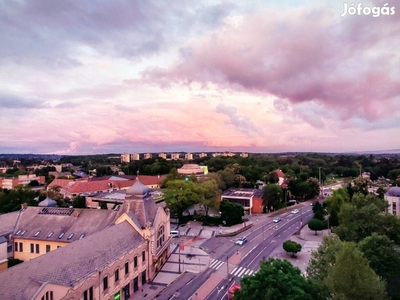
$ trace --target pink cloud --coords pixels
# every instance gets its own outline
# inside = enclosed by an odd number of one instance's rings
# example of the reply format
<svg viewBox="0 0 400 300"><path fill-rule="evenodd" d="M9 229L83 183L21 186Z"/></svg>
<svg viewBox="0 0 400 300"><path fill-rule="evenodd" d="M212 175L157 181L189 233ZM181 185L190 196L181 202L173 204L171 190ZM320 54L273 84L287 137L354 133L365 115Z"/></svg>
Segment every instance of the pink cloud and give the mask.
<svg viewBox="0 0 400 300"><path fill-rule="evenodd" d="M393 109L400 93L400 78L398 73L400 62L395 49L400 47L400 33L397 29L400 24L398 16L380 18L364 17L343 19L329 11L323 10L306 11L302 10L293 10L285 14L279 15L266 11L244 17L241 26L228 25L204 37L187 44L178 60L167 69L151 68L143 72L143 81L159 83L163 87L174 82L185 85L198 82L205 86L210 83L216 84L223 88L259 93L272 94L282 99L286 99L293 105L305 102L316 102L337 112L344 121L356 116L367 121L376 121L384 117L395 116ZM391 43L392 48L386 48Z"/></svg>

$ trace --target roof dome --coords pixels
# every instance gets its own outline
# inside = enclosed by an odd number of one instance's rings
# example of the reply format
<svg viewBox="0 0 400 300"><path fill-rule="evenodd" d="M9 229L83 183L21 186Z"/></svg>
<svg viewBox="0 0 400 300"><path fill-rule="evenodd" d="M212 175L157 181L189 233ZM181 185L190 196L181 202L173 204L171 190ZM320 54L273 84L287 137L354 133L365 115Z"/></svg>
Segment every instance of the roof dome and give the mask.
<svg viewBox="0 0 400 300"><path fill-rule="evenodd" d="M400 197L400 187L396 186L395 187L391 187L387 192L387 195L390 196L396 197Z"/></svg>
<svg viewBox="0 0 400 300"><path fill-rule="evenodd" d="M40 207L57 207L57 202L48 197L46 197L46 199L42 201L37 205Z"/></svg>
<svg viewBox="0 0 400 300"><path fill-rule="evenodd" d="M150 188L140 182L139 177L137 176L134 184L128 189L126 193L127 197L129 197L133 196L142 198L147 197L150 193Z"/></svg>

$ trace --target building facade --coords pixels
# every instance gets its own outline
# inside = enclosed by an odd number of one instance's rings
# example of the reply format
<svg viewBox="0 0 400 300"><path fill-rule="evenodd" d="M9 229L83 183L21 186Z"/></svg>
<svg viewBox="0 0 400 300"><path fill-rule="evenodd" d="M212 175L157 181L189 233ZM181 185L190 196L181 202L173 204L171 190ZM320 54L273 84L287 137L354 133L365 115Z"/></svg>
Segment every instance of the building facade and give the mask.
<svg viewBox="0 0 400 300"><path fill-rule="evenodd" d="M224 192L221 196L221 201L226 200L232 202L241 204L244 208L247 214L259 214L263 212L262 190L258 189L240 188L233 188Z"/></svg>
<svg viewBox="0 0 400 300"><path fill-rule="evenodd" d="M388 213L392 214L396 216L400 216L400 187L395 186L390 188L389 189L384 196L384 198L388 203Z"/></svg>

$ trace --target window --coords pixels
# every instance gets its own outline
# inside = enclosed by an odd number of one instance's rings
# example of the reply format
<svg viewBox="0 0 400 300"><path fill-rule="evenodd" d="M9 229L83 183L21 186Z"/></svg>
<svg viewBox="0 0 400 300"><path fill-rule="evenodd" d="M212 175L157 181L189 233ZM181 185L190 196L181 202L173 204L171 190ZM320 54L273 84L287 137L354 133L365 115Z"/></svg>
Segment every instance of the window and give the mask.
<svg viewBox="0 0 400 300"><path fill-rule="evenodd" d="M145 260L146 262L145 251L142 251L142 259L143 263Z"/></svg>
<svg viewBox="0 0 400 300"><path fill-rule="evenodd" d="M36 244L36 253L40 253L40 245L38 244Z"/></svg>
<svg viewBox="0 0 400 300"><path fill-rule="evenodd" d="M23 231L22 231L20 235L22 236L28 231L25 230Z"/></svg>
<svg viewBox="0 0 400 300"><path fill-rule="evenodd" d="M136 255L134 258L134 268L137 268L138 264L138 259Z"/></svg>
<svg viewBox="0 0 400 300"><path fill-rule="evenodd" d="M34 253L34 245L32 242L30 245L30 253Z"/></svg>
<svg viewBox="0 0 400 300"><path fill-rule="evenodd" d="M42 295L41 300L54 300L53 293L53 291L49 291L47 292L46 292L45 296L43 296Z"/></svg>
<svg viewBox="0 0 400 300"><path fill-rule="evenodd" d="M51 245L46 245L46 252L50 252L51 250Z"/></svg>
<svg viewBox="0 0 400 300"><path fill-rule="evenodd" d="M160 227L157 234L157 248L161 247L163 245L165 238L164 226L160 226Z"/></svg>
<svg viewBox="0 0 400 300"><path fill-rule="evenodd" d="M115 280L116 283L119 279L119 269L116 269L114 274Z"/></svg>
<svg viewBox="0 0 400 300"><path fill-rule="evenodd" d="M89 290L84 291L83 296L83 300L93 300L93 286L88 289Z"/></svg>
<svg viewBox="0 0 400 300"><path fill-rule="evenodd" d="M57 249L61 247L62 246L57 246Z"/></svg>
<svg viewBox="0 0 400 300"><path fill-rule="evenodd" d="M67 240L70 240L74 235L74 233L72 233L68 236Z"/></svg>
<svg viewBox="0 0 400 300"><path fill-rule="evenodd" d="M107 290L108 288L108 276L105 276L103 279L103 291Z"/></svg>
<svg viewBox="0 0 400 300"><path fill-rule="evenodd" d="M34 236L37 237L40 233L40 231L37 231Z"/></svg>
<svg viewBox="0 0 400 300"><path fill-rule="evenodd" d="M55 233L53 232L49 233L50 234L46 237L49 238Z"/></svg>
<svg viewBox="0 0 400 300"><path fill-rule="evenodd" d="M19 251L22 252L23 252L23 243L20 242L19 245Z"/></svg>
<svg viewBox="0 0 400 300"><path fill-rule="evenodd" d="M86 234L81 234L79 238L80 241L85 235Z"/></svg>
<svg viewBox="0 0 400 300"><path fill-rule="evenodd" d="M125 264L125 274L128 274L129 272L129 264L127 261Z"/></svg>
<svg viewBox="0 0 400 300"><path fill-rule="evenodd" d="M16 242L15 241L14 246L15 252L18 252L18 243Z"/></svg>
<svg viewBox="0 0 400 300"><path fill-rule="evenodd" d="M66 233L61 233L58 237L58 239L61 239L65 234Z"/></svg>

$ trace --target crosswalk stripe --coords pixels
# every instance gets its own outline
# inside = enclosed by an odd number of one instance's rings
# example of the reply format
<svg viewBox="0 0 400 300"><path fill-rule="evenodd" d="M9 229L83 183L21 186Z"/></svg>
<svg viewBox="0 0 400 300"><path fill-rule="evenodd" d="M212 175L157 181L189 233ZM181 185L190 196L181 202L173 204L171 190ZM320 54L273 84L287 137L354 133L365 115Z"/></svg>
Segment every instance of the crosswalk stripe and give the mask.
<svg viewBox="0 0 400 300"><path fill-rule="evenodd" d="M247 271L243 274L246 275L247 275L252 271L250 269L246 270Z"/></svg>
<svg viewBox="0 0 400 300"><path fill-rule="evenodd" d="M210 262L210 263L209 267L212 268L213 266L213 265L217 263L217 260L212 259Z"/></svg>
<svg viewBox="0 0 400 300"><path fill-rule="evenodd" d="M247 269L244 269L236 276L241 277L246 270Z"/></svg>
<svg viewBox="0 0 400 300"><path fill-rule="evenodd" d="M225 263L223 261L219 261L221 262L216 266L215 267L216 271L217 270Z"/></svg>

